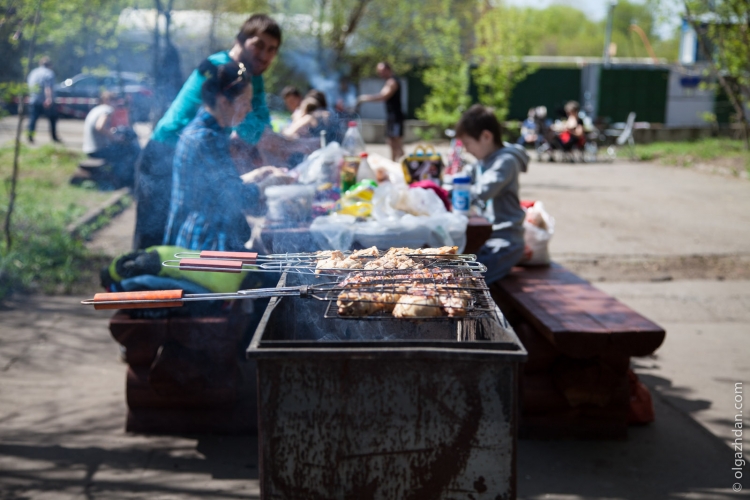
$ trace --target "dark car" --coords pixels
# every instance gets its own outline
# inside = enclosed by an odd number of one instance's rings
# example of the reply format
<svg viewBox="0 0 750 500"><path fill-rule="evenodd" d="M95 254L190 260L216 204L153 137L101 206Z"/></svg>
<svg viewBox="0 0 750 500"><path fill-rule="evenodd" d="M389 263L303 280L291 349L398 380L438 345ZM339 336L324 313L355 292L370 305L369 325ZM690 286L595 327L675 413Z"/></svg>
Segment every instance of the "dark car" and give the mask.
<svg viewBox="0 0 750 500"><path fill-rule="evenodd" d="M131 122L140 122L149 121L154 104L154 90L146 80L135 73L125 72L110 72L104 75L84 73L65 80L56 86L55 93L55 99L59 115L84 118L89 111L98 104L100 94L102 90L107 90L124 96L129 106Z"/></svg>

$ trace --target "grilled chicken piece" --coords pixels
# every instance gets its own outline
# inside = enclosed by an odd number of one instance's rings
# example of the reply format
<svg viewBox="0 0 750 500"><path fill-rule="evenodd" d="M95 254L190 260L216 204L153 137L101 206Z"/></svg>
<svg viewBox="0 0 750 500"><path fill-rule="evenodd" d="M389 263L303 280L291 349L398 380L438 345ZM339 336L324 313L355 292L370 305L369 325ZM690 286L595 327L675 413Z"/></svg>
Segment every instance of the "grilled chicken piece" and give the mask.
<svg viewBox="0 0 750 500"><path fill-rule="evenodd" d="M470 304L472 296L468 290L452 289L440 287L439 291L438 298L442 307L449 317L459 317L466 316L467 310Z"/></svg>
<svg viewBox="0 0 750 500"><path fill-rule="evenodd" d="M345 257L343 253L338 250L327 250L325 251L320 251L316 252L316 257L321 259L343 260Z"/></svg>
<svg viewBox="0 0 750 500"><path fill-rule="evenodd" d="M362 269L363 267L362 261L358 259L350 257L344 258L342 253L334 250L335 255L328 259L320 260L316 265L316 274L320 274L322 270L339 269Z"/></svg>
<svg viewBox="0 0 750 500"><path fill-rule="evenodd" d="M359 291L355 289L345 291L340 293L337 300L338 312L339 316L365 316L376 313L381 311L388 312L392 311L395 306L396 298L394 295L389 293L367 292Z"/></svg>
<svg viewBox="0 0 750 500"><path fill-rule="evenodd" d="M417 269L423 266L405 255L386 255L378 259L369 262L365 264L364 269L369 270L398 270Z"/></svg>
<svg viewBox="0 0 750 500"><path fill-rule="evenodd" d="M432 317L437 317L443 315L438 298L435 296L409 295L402 295L393 310L393 316L397 318L409 318Z"/></svg>
<svg viewBox="0 0 750 500"><path fill-rule="evenodd" d="M359 259L348 257L343 260L338 262L336 268L343 269L363 269L363 264Z"/></svg>
<svg viewBox="0 0 750 500"><path fill-rule="evenodd" d="M388 250L385 256L398 255L457 255L458 246L444 246L437 248L432 248L414 249L406 247L394 247Z"/></svg>
<svg viewBox="0 0 750 500"><path fill-rule="evenodd" d="M420 249L416 252L420 255L457 255L458 246L444 246L439 248L430 248Z"/></svg>
<svg viewBox="0 0 750 500"><path fill-rule="evenodd" d="M351 258L372 257L379 257L379 250L374 246L369 248L355 251L350 255Z"/></svg>

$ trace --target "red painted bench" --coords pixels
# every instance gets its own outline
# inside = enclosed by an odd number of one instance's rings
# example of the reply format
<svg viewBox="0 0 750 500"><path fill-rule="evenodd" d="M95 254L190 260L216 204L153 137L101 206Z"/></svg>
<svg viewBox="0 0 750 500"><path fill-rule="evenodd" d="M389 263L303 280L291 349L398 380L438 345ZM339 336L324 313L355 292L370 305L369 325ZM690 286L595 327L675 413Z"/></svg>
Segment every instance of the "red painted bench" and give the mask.
<svg viewBox="0 0 750 500"><path fill-rule="evenodd" d="M521 377L520 436L534 438L626 438L630 395L627 373L631 356L645 356L654 352L666 338L664 329L558 264L547 267L514 268L508 276L492 286L492 295L528 350L529 356Z"/></svg>
<svg viewBox="0 0 750 500"><path fill-rule="evenodd" d="M206 432L232 434L251 433L257 427L256 388L253 369L244 361L243 335L249 325L249 317L241 309L239 300L229 309L216 316L202 317L172 317L157 319L137 319L130 316L129 311L117 311L110 321L109 327L112 337L125 348L124 359L128 365L126 380L126 398L128 409L126 427L127 432L165 434Z"/></svg>

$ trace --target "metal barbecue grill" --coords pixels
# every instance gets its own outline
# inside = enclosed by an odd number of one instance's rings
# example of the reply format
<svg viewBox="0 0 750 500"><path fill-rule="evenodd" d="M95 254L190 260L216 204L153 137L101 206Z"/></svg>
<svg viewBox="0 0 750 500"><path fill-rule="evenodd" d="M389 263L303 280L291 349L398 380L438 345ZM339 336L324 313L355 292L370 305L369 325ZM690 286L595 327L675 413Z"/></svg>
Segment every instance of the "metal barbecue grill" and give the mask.
<svg viewBox="0 0 750 500"><path fill-rule="evenodd" d="M286 296L271 299L247 351L248 358L257 365L261 498L294 498L299 491L306 498L454 498L457 491L470 492L478 498L515 498L515 448L518 363L524 361L527 353L493 302L491 311L476 316L399 319L386 315L376 322L351 320L337 315L323 321L323 310L337 304ZM315 286L313 276L291 273L282 275L279 288ZM459 287L474 279L481 281L477 298L487 291L482 278L468 273L455 277ZM448 286L438 280L434 285Z"/></svg>

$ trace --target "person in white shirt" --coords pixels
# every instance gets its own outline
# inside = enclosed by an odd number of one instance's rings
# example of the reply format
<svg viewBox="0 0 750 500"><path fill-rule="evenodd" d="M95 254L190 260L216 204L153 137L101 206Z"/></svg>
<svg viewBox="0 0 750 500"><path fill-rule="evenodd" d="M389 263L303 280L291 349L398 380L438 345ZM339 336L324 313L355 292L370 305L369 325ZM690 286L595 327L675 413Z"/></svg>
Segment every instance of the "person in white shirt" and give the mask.
<svg viewBox="0 0 750 500"><path fill-rule="evenodd" d="M137 136L127 122L116 118L116 96L110 92L104 90L100 97L100 104L92 109L88 114L84 123L83 152L90 157L104 159L112 168L115 175L122 186L132 186L134 179L134 168L135 162L140 152Z"/></svg>

